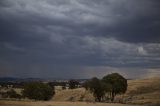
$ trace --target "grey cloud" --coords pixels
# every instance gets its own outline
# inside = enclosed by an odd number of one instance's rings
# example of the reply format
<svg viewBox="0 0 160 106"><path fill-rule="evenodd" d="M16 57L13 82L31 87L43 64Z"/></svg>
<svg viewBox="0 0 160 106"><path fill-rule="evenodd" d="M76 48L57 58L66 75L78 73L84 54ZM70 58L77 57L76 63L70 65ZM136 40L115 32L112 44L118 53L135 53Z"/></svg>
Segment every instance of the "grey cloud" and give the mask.
<svg viewBox="0 0 160 106"><path fill-rule="evenodd" d="M112 37L119 40L123 41L132 42L159 42L159 17L158 10L159 12L158 2L150 1L143 0L138 2L136 1L128 1L124 0L118 1L113 1L107 0L105 4L103 0L102 3L98 3L95 1L72 1L65 2L59 1L44 1L34 2L30 0L28 1L12 1L14 6L10 10L4 9L6 15L7 14L12 15L13 19L15 15L15 21L23 21L20 23L23 27L27 25L29 26L33 25L35 26L39 26L43 28L48 27L48 25L56 27L62 27L58 30L55 29L50 32L55 32L59 33L60 30L63 35L63 31L64 32L69 35L73 35L86 36L84 35L99 36ZM71 31L70 29L75 29ZM67 28L69 31L66 31Z"/></svg>
<svg viewBox="0 0 160 106"><path fill-rule="evenodd" d="M36 71L42 69L48 72L59 73L57 76L63 71L67 73L73 72L73 70L79 70L75 67L85 70L83 67L92 66L107 66L116 68L120 67L133 68L150 68L159 67L160 59L159 51L160 53L160 30L159 32L160 24L160 17L159 13L160 7L160 2L157 0L129 0L103 0L99 1L95 0L40 0L36 1L32 0L0 0L0 59L3 61L7 61L8 67L12 67L15 70L23 70L23 67L29 67L24 70L29 70L30 75L35 74L43 73L43 71ZM11 63L18 64L13 67ZM38 68L42 65L45 68ZM18 71L13 71L13 73L18 73ZM21 67L17 65L21 63ZM0 69L4 71L4 67ZM35 70L35 72L31 72ZM21 75L23 75L22 71Z"/></svg>

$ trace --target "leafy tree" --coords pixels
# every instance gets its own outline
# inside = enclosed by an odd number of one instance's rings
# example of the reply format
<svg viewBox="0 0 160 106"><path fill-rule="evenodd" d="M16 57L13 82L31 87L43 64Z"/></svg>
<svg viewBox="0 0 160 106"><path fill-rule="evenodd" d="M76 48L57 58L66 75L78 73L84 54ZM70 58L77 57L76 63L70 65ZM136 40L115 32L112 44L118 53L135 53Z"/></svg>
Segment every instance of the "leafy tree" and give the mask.
<svg viewBox="0 0 160 106"><path fill-rule="evenodd" d="M95 101L101 102L104 96L105 96L105 91L106 93L105 89L106 91L106 84L102 82L102 81L95 77L93 78L89 81L87 81L83 86L87 89L85 90L90 90L93 94L94 98L95 96Z"/></svg>
<svg viewBox="0 0 160 106"><path fill-rule="evenodd" d="M69 83L69 88L72 89L77 88L79 84L79 82L75 80L70 80Z"/></svg>
<svg viewBox="0 0 160 106"><path fill-rule="evenodd" d="M124 77L117 73L113 73L108 75L107 75L103 77L102 81L110 86L109 90L108 88L110 94L111 100L112 101L113 101L115 96L118 94L122 94L126 92L127 88L127 81Z"/></svg>
<svg viewBox="0 0 160 106"><path fill-rule="evenodd" d="M29 99L42 100L47 100L51 99L54 94L55 94L54 90L49 84L45 84L40 82L31 82L26 84L25 84L23 92L24 97L28 97Z"/></svg>

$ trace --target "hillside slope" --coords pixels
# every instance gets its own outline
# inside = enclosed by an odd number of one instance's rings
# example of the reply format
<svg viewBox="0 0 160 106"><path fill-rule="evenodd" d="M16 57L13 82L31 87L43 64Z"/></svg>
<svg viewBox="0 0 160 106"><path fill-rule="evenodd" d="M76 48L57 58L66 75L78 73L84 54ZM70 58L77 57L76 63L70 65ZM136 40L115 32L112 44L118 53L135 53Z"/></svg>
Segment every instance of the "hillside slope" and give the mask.
<svg viewBox="0 0 160 106"><path fill-rule="evenodd" d="M119 102L133 104L137 104L158 105L156 106L160 105L160 77L158 78L141 79L133 80L129 80L128 83L128 88L127 92L123 95L120 95L115 98L115 102ZM64 90L56 92L56 94L53 99L55 101L85 101L94 102L94 98L91 93L87 91L83 88L77 88L79 89L68 90Z"/></svg>
<svg viewBox="0 0 160 106"><path fill-rule="evenodd" d="M144 79L132 80L128 81L128 89L124 97L127 101L127 102L137 104L152 104L156 105L157 103L157 106L159 105L160 106L160 77L158 78L154 78Z"/></svg>

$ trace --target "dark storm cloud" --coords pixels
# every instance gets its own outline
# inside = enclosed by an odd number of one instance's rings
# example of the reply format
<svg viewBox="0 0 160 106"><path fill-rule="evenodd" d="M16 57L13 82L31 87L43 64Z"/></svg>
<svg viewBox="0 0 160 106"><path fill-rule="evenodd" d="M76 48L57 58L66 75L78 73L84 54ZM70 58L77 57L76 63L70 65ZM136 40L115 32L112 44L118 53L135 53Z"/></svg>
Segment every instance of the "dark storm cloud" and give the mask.
<svg viewBox="0 0 160 106"><path fill-rule="evenodd" d="M31 0L1 0L0 3L0 61L2 73L1 75L9 75L9 71L11 75L30 76L41 76L44 71L60 77L60 73L78 73L87 69L86 67L105 67L124 68L122 67L131 68L152 68L159 68L160 64L160 30L159 32L160 24L160 4L159 0L129 0L102 0L100 1L94 0L36 0L38 1ZM70 77L74 75L69 74L65 77ZM47 73L45 77L50 76ZM75 72L74 70L80 70ZM110 70L105 68L106 70Z"/></svg>
<svg viewBox="0 0 160 106"><path fill-rule="evenodd" d="M3 30L5 33L5 25L10 25L11 29L9 30L14 30L16 28L11 28L16 26L18 31L21 28L27 29L33 25L33 30L36 26L43 28L49 27L49 24L53 28L51 32L59 33L69 35L73 35L86 36L84 35L98 36L113 37L119 40L129 42L140 42L138 43L147 42L159 42L159 37L160 33L159 30L160 24L159 22L160 16L159 12L160 8L160 4L157 0L151 1L147 0L137 1L138 0L130 1L123 0L119 1L109 0L103 1L105 0L99 1L77 1L79 0L73 1L52 1L48 0L35 2L30 0L28 1L11 1L7 0L6 2L2 0L1 6L2 10L1 14L3 23L2 24L4 29ZM8 16L12 16L11 20ZM11 33L13 31L6 31ZM30 32L25 32L28 33Z"/></svg>

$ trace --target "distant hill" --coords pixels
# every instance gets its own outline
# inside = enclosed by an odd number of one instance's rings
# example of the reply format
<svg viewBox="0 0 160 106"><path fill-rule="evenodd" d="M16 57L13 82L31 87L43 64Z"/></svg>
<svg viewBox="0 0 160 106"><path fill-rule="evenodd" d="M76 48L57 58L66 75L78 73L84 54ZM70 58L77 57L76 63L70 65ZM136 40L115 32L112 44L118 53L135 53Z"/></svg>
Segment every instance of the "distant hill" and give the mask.
<svg viewBox="0 0 160 106"><path fill-rule="evenodd" d="M37 81L41 80L40 81L44 79L36 78L21 78L7 77L0 77L0 82L9 82L22 81L36 81L39 80Z"/></svg>
<svg viewBox="0 0 160 106"><path fill-rule="evenodd" d="M65 79L51 78L22 78L8 77L0 77L0 82L14 82L19 81L17 82L26 81L57 81L61 82L65 81L69 81L71 79ZM84 82L89 79L73 79L78 81L80 82Z"/></svg>
<svg viewBox="0 0 160 106"><path fill-rule="evenodd" d="M6 77L1 77L0 80L0 82L7 82L21 80L18 78Z"/></svg>

